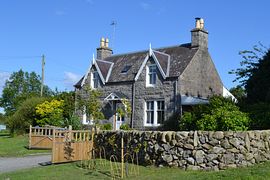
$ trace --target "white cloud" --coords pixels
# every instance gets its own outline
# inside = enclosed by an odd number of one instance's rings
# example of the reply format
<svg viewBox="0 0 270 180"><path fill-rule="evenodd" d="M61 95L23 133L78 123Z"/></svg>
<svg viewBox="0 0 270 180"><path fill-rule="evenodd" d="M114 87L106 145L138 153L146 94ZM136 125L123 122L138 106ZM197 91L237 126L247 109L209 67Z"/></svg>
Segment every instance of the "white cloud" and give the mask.
<svg viewBox="0 0 270 180"><path fill-rule="evenodd" d="M10 76L10 73L6 72L0 72L0 97L2 95L2 91L6 81Z"/></svg>
<svg viewBox="0 0 270 180"><path fill-rule="evenodd" d="M73 85L74 85L79 81L82 76L71 72L64 72L64 84L67 89L73 89Z"/></svg>
<svg viewBox="0 0 270 180"><path fill-rule="evenodd" d="M147 10L150 8L150 4L149 4L145 2L141 2L140 5L142 9Z"/></svg>

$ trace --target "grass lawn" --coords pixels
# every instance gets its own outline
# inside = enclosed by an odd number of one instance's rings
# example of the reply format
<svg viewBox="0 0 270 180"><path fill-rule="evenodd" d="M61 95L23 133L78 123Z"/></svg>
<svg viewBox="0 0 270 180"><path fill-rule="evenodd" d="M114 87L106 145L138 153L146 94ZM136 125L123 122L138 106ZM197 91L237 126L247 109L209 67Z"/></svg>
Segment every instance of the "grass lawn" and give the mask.
<svg viewBox="0 0 270 180"><path fill-rule="evenodd" d="M215 179L213 180L222 179L234 180L241 179L270 179L270 162L259 164L254 166L242 168L234 169L229 169L224 171L214 172L192 171L184 171L180 169L176 168L168 168L164 167L162 168L151 167L147 167L139 166L139 176L135 177L136 176L125 178L128 179L140 179L144 180L153 179L158 179L162 180L167 179L188 179L192 180L203 179ZM66 179L64 180L73 179L113 179L110 175L110 168L109 163L106 168L98 168L101 170L92 170L82 169L77 166L78 163L70 163L68 164L53 165L44 167L39 167L26 170L22 170L15 172L10 173L0 174L0 179L6 179L8 178L12 180L15 179L50 179Z"/></svg>
<svg viewBox="0 0 270 180"><path fill-rule="evenodd" d="M11 136L7 133L0 133L0 157L5 157L18 156L22 156L32 154L41 153L45 153L51 152L48 150L29 150L26 148L28 145L28 136L23 136L9 137Z"/></svg>

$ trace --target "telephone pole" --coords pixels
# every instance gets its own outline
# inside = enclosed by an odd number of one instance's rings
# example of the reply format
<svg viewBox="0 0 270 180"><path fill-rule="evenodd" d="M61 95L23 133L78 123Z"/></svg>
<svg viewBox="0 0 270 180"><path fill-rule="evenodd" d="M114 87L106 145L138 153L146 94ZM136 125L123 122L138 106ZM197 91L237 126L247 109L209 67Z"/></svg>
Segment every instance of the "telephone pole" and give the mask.
<svg viewBox="0 0 270 180"><path fill-rule="evenodd" d="M44 80L44 73L45 59L45 55L42 55L42 74L41 85L41 89L40 93L41 97L43 96L43 92Z"/></svg>

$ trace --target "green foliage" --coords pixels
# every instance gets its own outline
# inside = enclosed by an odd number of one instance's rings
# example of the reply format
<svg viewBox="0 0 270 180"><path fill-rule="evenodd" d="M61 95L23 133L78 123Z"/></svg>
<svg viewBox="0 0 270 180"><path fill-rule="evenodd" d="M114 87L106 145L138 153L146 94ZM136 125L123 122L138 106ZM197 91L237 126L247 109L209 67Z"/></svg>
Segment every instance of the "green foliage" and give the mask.
<svg viewBox="0 0 270 180"><path fill-rule="evenodd" d="M121 130L131 130L131 129L128 124L122 124L120 127Z"/></svg>
<svg viewBox="0 0 270 180"><path fill-rule="evenodd" d="M183 117L182 117L179 125L181 130L209 130L213 131L222 130L247 130L249 126L249 118L247 114L240 111L238 107L229 99L217 96L213 96L215 97L210 98L210 101L208 105L199 105L193 108L193 112L184 113Z"/></svg>
<svg viewBox="0 0 270 180"><path fill-rule="evenodd" d="M54 99L50 101L46 101L41 104L38 104L36 107L36 111L35 111L38 117L37 116L36 121L39 126L50 125L57 126L61 126L63 123L63 109L64 101L62 100L54 100Z"/></svg>
<svg viewBox="0 0 270 180"><path fill-rule="evenodd" d="M247 103L252 104L260 102L265 102L270 103L270 51L269 49L261 59L259 59L258 65L253 69L252 74L247 81L245 86L247 93Z"/></svg>
<svg viewBox="0 0 270 180"><path fill-rule="evenodd" d="M81 110L81 111L85 111L87 116L95 121L95 123L98 123L98 120L100 120L104 119L104 116L101 110L102 110L102 104L99 98L100 98L101 94L102 96L101 92L87 87L86 87L83 89L84 93L82 93L87 95L78 95L78 105Z"/></svg>
<svg viewBox="0 0 270 180"><path fill-rule="evenodd" d="M26 129L28 129L30 125L34 125L33 126L37 125L35 121L36 118L35 107L39 104L45 101L45 98L35 97L33 97L25 100L14 114L8 117L7 118L6 123L12 134L13 133L24 133Z"/></svg>
<svg viewBox="0 0 270 180"><path fill-rule="evenodd" d="M63 100L63 118L66 119L70 119L74 117L73 115L75 111L75 92L71 92L73 91L69 92L63 92L57 93L54 97L54 99L61 100Z"/></svg>
<svg viewBox="0 0 270 180"><path fill-rule="evenodd" d="M35 96L39 96L40 94L41 85L40 76L38 75L34 72L29 73L22 70L20 70L17 72L12 73L9 79L5 82L5 87L4 85L2 96L0 99L0 106L3 107L7 115L10 115L14 113L19 107L22 102L28 98ZM52 94L52 92L46 85L44 88L44 96L48 96Z"/></svg>
<svg viewBox="0 0 270 180"><path fill-rule="evenodd" d="M251 120L251 129L270 129L270 103L265 103L262 102L258 103L247 106L246 107L245 111L249 112L249 113Z"/></svg>
<svg viewBox="0 0 270 180"><path fill-rule="evenodd" d="M100 126L101 130L112 130L112 124L110 123L106 123L108 124L104 124Z"/></svg>
<svg viewBox="0 0 270 180"><path fill-rule="evenodd" d="M73 130L78 130L82 129L82 125L80 120L78 116L74 115L70 116L72 117L66 118L62 117L64 118L61 125L63 127L69 127L67 126L71 125Z"/></svg>

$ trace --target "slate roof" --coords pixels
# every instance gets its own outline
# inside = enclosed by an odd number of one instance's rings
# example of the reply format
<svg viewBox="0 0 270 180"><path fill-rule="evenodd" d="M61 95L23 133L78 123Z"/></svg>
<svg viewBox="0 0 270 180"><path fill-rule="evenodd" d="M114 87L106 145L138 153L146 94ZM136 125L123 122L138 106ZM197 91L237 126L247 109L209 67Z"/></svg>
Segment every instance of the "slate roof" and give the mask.
<svg viewBox="0 0 270 180"><path fill-rule="evenodd" d="M194 56L198 49L199 48L191 48L191 43L186 44L168 47L153 49L153 52L157 59L167 78L168 77L177 77L181 75ZM113 55L102 60L113 63L112 68L107 81L112 83L114 82L133 81L141 66L145 59L149 54L149 50L144 51L129 53L125 54ZM108 75L109 63L97 63L100 69L104 78ZM125 73L120 73L126 66L131 66L129 70Z"/></svg>
<svg viewBox="0 0 270 180"><path fill-rule="evenodd" d="M113 66L113 63L108 61L98 60L96 60L96 62L102 74L102 75L106 81L108 75L110 72L110 68L114 67Z"/></svg>

